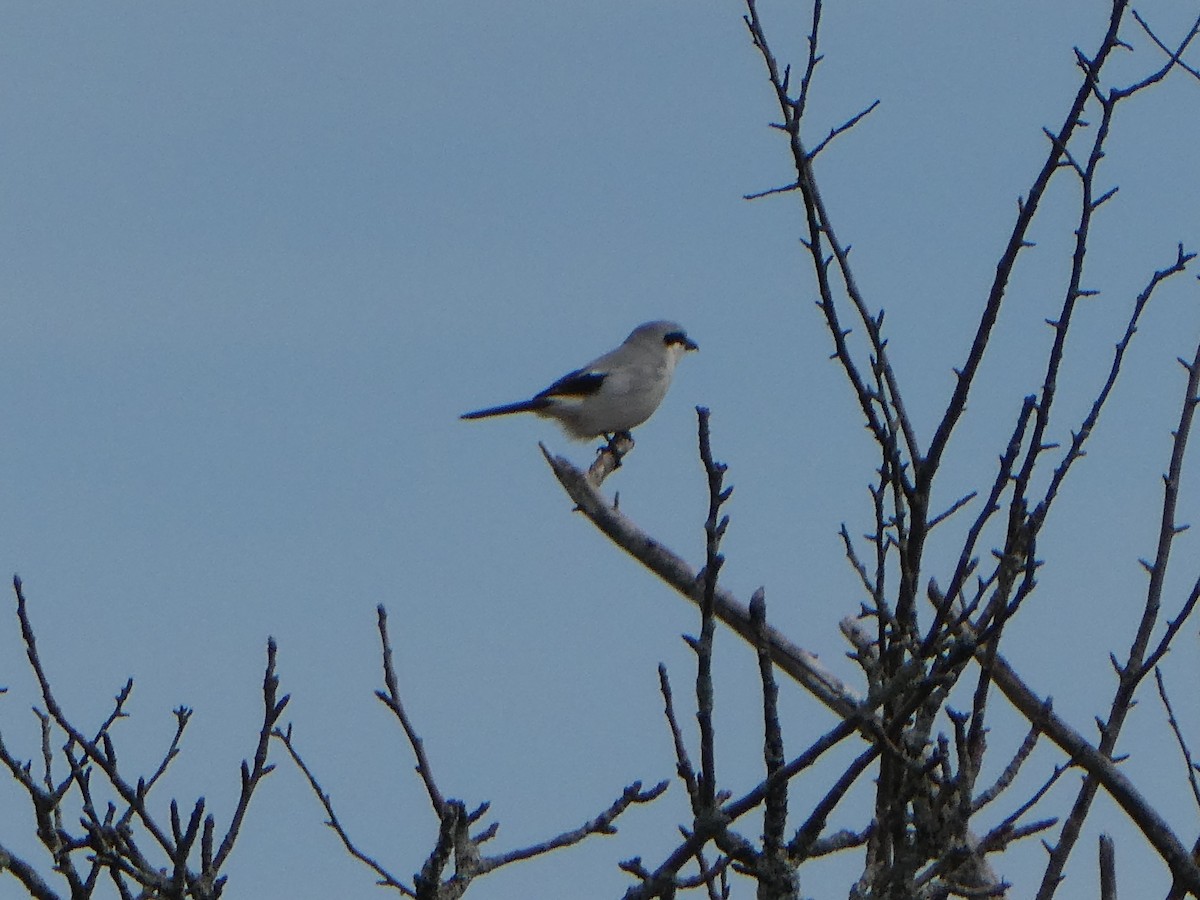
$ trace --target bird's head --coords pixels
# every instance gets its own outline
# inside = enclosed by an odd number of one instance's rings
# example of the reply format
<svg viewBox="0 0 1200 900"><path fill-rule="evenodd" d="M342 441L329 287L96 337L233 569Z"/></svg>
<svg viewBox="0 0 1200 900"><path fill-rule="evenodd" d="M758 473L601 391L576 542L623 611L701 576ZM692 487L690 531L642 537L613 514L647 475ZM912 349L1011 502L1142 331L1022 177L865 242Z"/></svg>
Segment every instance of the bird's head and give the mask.
<svg viewBox="0 0 1200 900"><path fill-rule="evenodd" d="M664 320L645 323L634 330L627 339L626 343L641 343L665 345L672 357L677 360L687 352L698 350L698 345L688 337L686 332L678 323Z"/></svg>

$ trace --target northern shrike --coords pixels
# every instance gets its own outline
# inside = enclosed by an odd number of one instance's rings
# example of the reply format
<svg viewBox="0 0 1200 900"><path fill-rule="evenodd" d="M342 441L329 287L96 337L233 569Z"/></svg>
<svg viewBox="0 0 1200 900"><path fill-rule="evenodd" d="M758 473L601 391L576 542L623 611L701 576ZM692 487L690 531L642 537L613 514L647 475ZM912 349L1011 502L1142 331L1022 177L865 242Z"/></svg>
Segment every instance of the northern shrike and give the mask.
<svg viewBox="0 0 1200 900"><path fill-rule="evenodd" d="M668 321L654 321L638 326L619 347L566 375L528 400L466 413L461 419L476 419L530 411L541 417L556 419L570 437L580 440L626 432L646 421L659 406L669 388L676 363L688 351L699 349L678 324Z"/></svg>

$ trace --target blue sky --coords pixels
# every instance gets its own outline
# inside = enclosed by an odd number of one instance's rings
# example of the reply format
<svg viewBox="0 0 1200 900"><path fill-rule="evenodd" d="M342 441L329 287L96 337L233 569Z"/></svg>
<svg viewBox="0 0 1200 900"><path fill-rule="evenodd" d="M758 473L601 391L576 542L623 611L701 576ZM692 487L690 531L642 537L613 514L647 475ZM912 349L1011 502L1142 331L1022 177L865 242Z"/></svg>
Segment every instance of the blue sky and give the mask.
<svg viewBox="0 0 1200 900"><path fill-rule="evenodd" d="M677 318L701 345L614 480L624 510L670 547L699 562L706 497L695 448L695 404L712 408L714 449L735 485L725 584L744 598L763 584L774 623L853 679L836 623L861 601L836 530L866 531L874 455L813 303L795 198L740 199L793 178L764 72L733 3L302 3L7 7L0 15L0 285L4 311L1 562L22 576L54 686L80 724L98 723L127 675L137 680L121 758L151 766L181 703L198 710L160 802L202 794L227 818L242 757L252 751L266 636L275 636L298 742L361 843L406 878L421 865L435 831L401 735L371 694L381 679L373 609L388 606L404 697L447 794L493 803L499 851L541 840L597 814L635 777L654 783L674 771L654 675L661 659L682 691L694 669L679 634L697 628L694 612L571 513L535 442L586 462L591 454L536 419L460 423L460 411L520 398L615 344L642 320ZM811 121L818 135L878 98L881 108L823 156L817 173L870 303L886 309L891 351L918 427L927 438L949 394L1016 207L1076 89L1072 46L1094 47L1106 22L1093 3L921 4L830 7ZM1152 553L1162 470L1183 387L1175 356L1192 354L1199 330L1194 279L1166 285L1148 313L1109 414L1043 539L1041 588L1008 637L1010 660L1082 730L1113 689L1106 654L1126 647L1145 583L1136 558ZM1119 115L1102 180L1122 187L1098 223L1086 285L1104 290L1081 316L1065 371L1059 440L1090 404L1134 296L1180 242L1197 247L1197 83L1176 76ZM1023 395L1035 389L1064 283L1077 189L1065 178L1050 194L945 472L942 502L990 477ZM379 897L368 872L343 855L299 776L280 757L233 856L229 897ZM619 895L628 882L615 860L662 855L686 812L676 784L655 807L632 812L618 835L477 882L470 897L567 896L581 877L598 898ZM718 646L720 758L733 790L758 780L757 696L752 654L725 635ZM1157 705L1147 696L1129 725L1130 773L1188 837L1195 822ZM11 748L38 753L32 690L14 621L0 617L0 726ZM1129 885L1161 881L1118 815L1101 808ZM799 59L808 10L774 3L762 9L780 56ZM794 751L832 723L812 701L789 693L784 735ZM844 896L855 859L805 869L807 894ZM1196 673L1192 634L1167 666L1185 722L1200 723L1183 687ZM1092 843L1080 847L1065 896L1086 896L1094 877ZM1141 11L1170 37L1186 31L1185 11L1165 1ZM1161 61L1139 41L1113 71L1134 80ZM835 768L795 787L797 817ZM1177 549L1178 597L1196 549L1188 535ZM997 743L1023 731L995 704ZM1186 519L1198 498L1188 482L1181 509ZM1057 758L1041 752L1033 785ZM949 532L930 564L955 550Z"/></svg>

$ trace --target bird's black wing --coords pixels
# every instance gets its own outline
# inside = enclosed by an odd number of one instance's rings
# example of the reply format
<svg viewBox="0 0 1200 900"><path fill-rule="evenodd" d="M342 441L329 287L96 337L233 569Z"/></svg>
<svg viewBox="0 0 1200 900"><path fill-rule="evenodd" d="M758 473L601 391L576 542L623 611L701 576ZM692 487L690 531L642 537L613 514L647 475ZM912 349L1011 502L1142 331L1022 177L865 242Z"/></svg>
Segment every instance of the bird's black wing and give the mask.
<svg viewBox="0 0 1200 900"><path fill-rule="evenodd" d="M580 369L567 374L544 390L535 395L535 399L540 399L554 397L585 397L596 393L600 388L608 373L587 371Z"/></svg>

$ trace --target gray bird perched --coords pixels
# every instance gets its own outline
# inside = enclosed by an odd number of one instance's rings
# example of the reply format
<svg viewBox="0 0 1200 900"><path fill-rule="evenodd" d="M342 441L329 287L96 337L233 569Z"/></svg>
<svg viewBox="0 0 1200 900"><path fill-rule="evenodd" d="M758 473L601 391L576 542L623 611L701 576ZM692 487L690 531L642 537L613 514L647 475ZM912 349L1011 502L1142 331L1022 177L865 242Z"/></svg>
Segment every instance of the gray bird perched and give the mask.
<svg viewBox="0 0 1200 900"><path fill-rule="evenodd" d="M669 388L676 363L686 352L699 349L679 324L668 321L655 321L639 325L620 346L561 378L531 399L463 414L461 419L477 419L530 411L541 417L556 419L570 437L580 440L625 433L646 421L659 406Z"/></svg>

